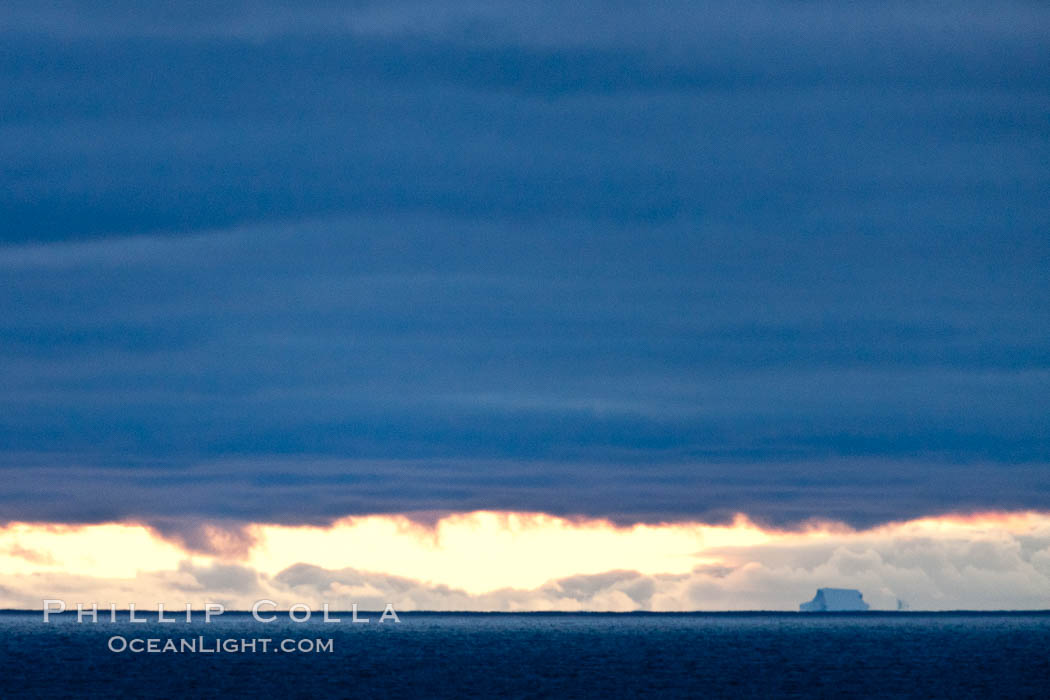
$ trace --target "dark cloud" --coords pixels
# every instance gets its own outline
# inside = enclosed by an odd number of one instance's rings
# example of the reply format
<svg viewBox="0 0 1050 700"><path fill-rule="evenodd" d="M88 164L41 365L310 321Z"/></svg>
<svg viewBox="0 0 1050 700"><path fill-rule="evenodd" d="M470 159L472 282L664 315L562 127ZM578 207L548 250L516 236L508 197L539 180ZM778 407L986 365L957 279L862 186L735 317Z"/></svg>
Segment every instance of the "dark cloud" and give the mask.
<svg viewBox="0 0 1050 700"><path fill-rule="evenodd" d="M217 516L214 509L206 511L208 516L205 520L191 517L157 517L159 509L140 506L129 508L118 508L119 515L114 514L116 518L127 518L130 513L139 513L149 520L145 523L153 532L175 543L185 550L192 552L234 558L243 557L256 542L253 536L243 522L225 522ZM168 509L160 511L159 515L192 512L193 508L187 508L185 502L180 510ZM200 499L203 494L199 492L193 497Z"/></svg>
<svg viewBox="0 0 1050 700"><path fill-rule="evenodd" d="M864 525L930 514L998 509L1043 509L1050 480L1044 463L962 462L931 458L838 458L821 460L778 457L751 461L668 461L656 455L624 461L470 459L466 460L377 460L282 458L257 454L240 458L193 463L129 464L107 456L118 467L82 466L48 455L54 466L36 466L40 461L14 461L0 468L6 487L0 502L0 520L99 522L119 519L143 521L160 534L188 549L209 554L239 555L253 543L239 524L252 521L325 524L349 514L409 512L423 526L433 522L434 511L521 510L605 517L620 523L695 520L729 523L735 513L745 512L763 524L795 525L816 517Z"/></svg>
<svg viewBox="0 0 1050 700"><path fill-rule="evenodd" d="M320 521L354 512L500 507L637 518L724 517L736 509L773 522L830 516L861 524L937 510L1044 506L1050 447L1050 238L1050 158L1046 7L1037 3L883 3L864 10L826 3L622 4L616 11L564 4L260 3L143 13L132 3L6 3L2 12L0 155L0 444L8 487L0 496L0 518L95 520L129 516L162 526L167 517ZM179 532L189 547L212 547L202 532Z"/></svg>

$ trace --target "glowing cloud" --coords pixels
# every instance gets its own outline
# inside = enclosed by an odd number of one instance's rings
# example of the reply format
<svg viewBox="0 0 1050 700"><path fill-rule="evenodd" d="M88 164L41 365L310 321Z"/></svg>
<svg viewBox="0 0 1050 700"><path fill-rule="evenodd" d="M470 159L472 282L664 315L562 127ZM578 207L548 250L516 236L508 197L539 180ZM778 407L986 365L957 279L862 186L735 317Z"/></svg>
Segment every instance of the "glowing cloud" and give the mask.
<svg viewBox="0 0 1050 700"><path fill-rule="evenodd" d="M341 519L328 527L297 527L266 524L249 524L239 541L249 543L231 553L200 553L141 524L123 523L78 526L14 523L0 530L0 607L38 607L43 597L73 596L72 602L178 606L213 601L244 608L261 596L287 604L294 602L374 605L390 602L401 609L599 609L603 610L794 609L820 585L859 587L875 608L893 608L901 598L917 609L1050 607L1050 514L1024 512L932 517L856 531L831 522L793 531L762 529L743 516L724 526L690 523L639 524L623 528L601 520L573 520L537 513L474 512L446 515L427 527L404 516L379 515Z"/></svg>
<svg viewBox="0 0 1050 700"><path fill-rule="evenodd" d="M332 569L352 567L457 587L473 594L503 588L533 588L557 578L626 568L644 574L687 573L701 563L711 563L702 555L705 548L723 546L747 546L769 541L768 535L741 517L731 526L720 527L697 524L636 525L622 529L600 520L572 521L543 514L478 512L446 516L429 529L402 517L376 516L343 519L329 528L256 526L252 530L258 541L246 563L262 573L275 574L301 561Z"/></svg>

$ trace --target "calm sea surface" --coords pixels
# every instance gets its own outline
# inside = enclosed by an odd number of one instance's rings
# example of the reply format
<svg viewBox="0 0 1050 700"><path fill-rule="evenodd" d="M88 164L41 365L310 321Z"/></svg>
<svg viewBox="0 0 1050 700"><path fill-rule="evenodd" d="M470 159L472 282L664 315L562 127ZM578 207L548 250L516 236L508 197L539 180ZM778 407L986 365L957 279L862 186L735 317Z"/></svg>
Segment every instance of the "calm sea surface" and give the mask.
<svg viewBox="0 0 1050 700"><path fill-rule="evenodd" d="M0 612L0 697L261 697L478 697L768 697L772 696L897 697L1050 697L1050 614L701 614L691 615L401 614L402 623L377 624L378 614L370 614L370 624L308 622L294 625L284 617L264 626L246 615L229 613L206 625L200 612L192 622L134 624L124 620L79 624L68 614L45 625L39 612ZM244 652L111 652L112 637L182 644L181 639L194 640L200 648L213 649L224 640L270 639L268 651ZM287 638L293 647L331 641L332 651L272 651Z"/></svg>

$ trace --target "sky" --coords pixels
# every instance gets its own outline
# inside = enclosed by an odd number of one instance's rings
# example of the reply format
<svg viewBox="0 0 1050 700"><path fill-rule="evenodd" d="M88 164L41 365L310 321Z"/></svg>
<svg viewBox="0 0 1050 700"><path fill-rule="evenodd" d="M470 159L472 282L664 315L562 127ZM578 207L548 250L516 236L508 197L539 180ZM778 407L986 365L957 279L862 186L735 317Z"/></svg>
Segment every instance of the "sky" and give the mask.
<svg viewBox="0 0 1050 700"><path fill-rule="evenodd" d="M10 2L0 7L0 522L7 528L125 526L156 548L279 576L246 560L261 527L329 528L353 515L425 527L481 511L565 519L565 528L657 526L674 543L677 531L746 522L766 534L835 523L856 552L895 562L905 523L985 513L1043 513L1050 508L1050 179L1050 8L1039 2L683 2L651 3L249 2L152 7L139 2ZM1049 584L1043 550L1008 528L1000 539L1010 570ZM608 566L643 576L686 574L628 558ZM401 577L462 587L421 564ZM937 538L936 562L953 561L955 540ZM8 551L43 560L13 535ZM1032 604L1020 583L1007 603ZM24 585L0 577L1 592ZM718 567L746 566L722 555Z"/></svg>
<svg viewBox="0 0 1050 700"><path fill-rule="evenodd" d="M545 514L477 512L451 514L424 526L400 515L345 518L325 527L254 524L242 531L240 540L209 532L226 546L210 553L195 551L142 525L127 523L68 526L16 524L0 530L0 608L42 608L42 598L64 601L70 611L82 606L152 609L201 610L209 603L249 611L257 600L271 600L285 610L296 604L335 610L382 610L388 603L401 612L417 610L525 611L548 610L652 611L795 610L821 586L857 587L874 610L958 610L1047 609L1050 598L1050 515L1043 513L990 513L900 521L860 531L837 525L811 526L803 530L769 530L741 518L726 526L683 523L615 527L603 520L569 520Z"/></svg>

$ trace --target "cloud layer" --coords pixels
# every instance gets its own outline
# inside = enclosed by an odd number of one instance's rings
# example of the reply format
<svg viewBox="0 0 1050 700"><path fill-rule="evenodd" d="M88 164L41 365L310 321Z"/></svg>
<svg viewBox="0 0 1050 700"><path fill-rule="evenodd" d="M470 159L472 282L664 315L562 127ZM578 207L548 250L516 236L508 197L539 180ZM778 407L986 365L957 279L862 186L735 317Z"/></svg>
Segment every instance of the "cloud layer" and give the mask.
<svg viewBox="0 0 1050 700"><path fill-rule="evenodd" d="M911 521L858 532L830 524L799 532L762 530L742 520L730 527L712 528L695 524L619 529L597 522L570 522L535 514L462 514L442 520L429 530L392 518L372 518L315 531L257 525L251 550L240 555L206 556L154 540L147 559L119 561L119 550L102 546L119 540L127 546L146 532L133 526L101 526L57 532L23 526L6 529L0 537L5 574L0 579L0 607L39 608L43 597L65 599L72 607L76 602L154 607L161 601L170 609L219 601L231 608L248 609L256 599L270 598L285 607L298 602L347 610L354 602L365 609L432 610L793 610L822 586L856 587L875 609L896 609L899 601L914 609L1050 609L1050 517L1019 513ZM557 576L528 585L504 585L500 575L524 582L513 570L514 564L554 573L570 561L583 573ZM623 565L610 570L601 569L602 546ZM414 576L381 572L383 557ZM472 566L457 565L454 560L469 553L475 558ZM550 540L555 546L533 552L532 545ZM507 556L514 559L507 572L500 571ZM691 540L697 549L680 549ZM340 546L317 548L318 542ZM292 559L284 561L282 547Z"/></svg>
<svg viewBox="0 0 1050 700"><path fill-rule="evenodd" d="M318 524L352 513L505 509L610 517L619 521L722 520L737 512L782 525L822 516L859 526L956 510L1048 508L1050 448L1050 219L1048 19L1045 2L887 2L861 7L825 2L608 3L290 3L272 0L143 12L132 2L6 2L0 10L2 105L0 121L0 476L0 520L100 522L133 518L196 536L184 519Z"/></svg>

